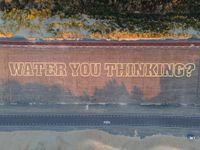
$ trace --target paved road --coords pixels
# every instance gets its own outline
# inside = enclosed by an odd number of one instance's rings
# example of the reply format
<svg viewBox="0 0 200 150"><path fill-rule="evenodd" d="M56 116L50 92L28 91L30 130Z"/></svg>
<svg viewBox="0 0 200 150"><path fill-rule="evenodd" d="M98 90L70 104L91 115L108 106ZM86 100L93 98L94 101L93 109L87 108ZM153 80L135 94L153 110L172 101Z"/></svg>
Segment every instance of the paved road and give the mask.
<svg viewBox="0 0 200 150"><path fill-rule="evenodd" d="M119 115L105 114L34 114L18 115L11 114L7 115L0 115L0 126L119 126L123 125L132 126L152 126L173 127L183 127L187 128L194 127L200 127L200 117L192 117L186 116L188 117L180 116L166 116L146 115L124 114Z"/></svg>

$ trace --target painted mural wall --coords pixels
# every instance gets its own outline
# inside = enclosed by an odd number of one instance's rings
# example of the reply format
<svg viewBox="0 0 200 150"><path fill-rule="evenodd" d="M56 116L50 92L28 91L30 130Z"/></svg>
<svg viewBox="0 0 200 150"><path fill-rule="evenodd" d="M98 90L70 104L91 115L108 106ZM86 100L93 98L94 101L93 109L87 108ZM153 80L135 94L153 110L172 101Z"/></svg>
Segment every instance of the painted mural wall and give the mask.
<svg viewBox="0 0 200 150"><path fill-rule="evenodd" d="M0 48L0 99L2 103L28 103L32 102L39 103L51 103L64 102L68 103L81 102L86 102L101 103L99 102L116 103L120 102L129 103L139 103L143 102L160 103L176 103L199 104L200 98L200 75L199 77L200 69L200 50L196 47L141 47L125 47L115 46L111 47L89 46L78 47L68 46L58 48L52 47L31 46L18 48L4 47Z"/></svg>

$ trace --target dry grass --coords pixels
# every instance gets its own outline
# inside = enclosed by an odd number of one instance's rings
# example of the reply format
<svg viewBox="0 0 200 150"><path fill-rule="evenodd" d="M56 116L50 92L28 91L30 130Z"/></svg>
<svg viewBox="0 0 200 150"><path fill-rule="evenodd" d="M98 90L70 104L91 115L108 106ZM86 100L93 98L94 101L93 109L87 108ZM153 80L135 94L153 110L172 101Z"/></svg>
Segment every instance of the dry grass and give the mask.
<svg viewBox="0 0 200 150"><path fill-rule="evenodd" d="M8 38L13 37L13 33L9 32L0 32L0 38Z"/></svg>
<svg viewBox="0 0 200 150"><path fill-rule="evenodd" d="M90 38L95 39L99 39L116 40L131 40L148 39L146 40L151 39L175 39L173 38L178 39L188 39L192 37L192 35L188 34L174 34L166 33L150 32L121 32L113 31L115 32L111 32L105 35L103 35L97 32L98 33L94 33L90 35Z"/></svg>
<svg viewBox="0 0 200 150"><path fill-rule="evenodd" d="M98 32L89 34L87 36L77 32L60 32L56 34L56 35L52 37L46 38L43 40L80 40L84 38L94 39L99 40L137 40L145 40L158 39L156 40L163 39L188 39L192 37L192 35L188 34L174 34L166 33L148 32L143 32L145 33L139 32L123 32L116 31L106 34L102 34ZM14 34L10 32L0 32L0 38L10 38L14 36Z"/></svg>

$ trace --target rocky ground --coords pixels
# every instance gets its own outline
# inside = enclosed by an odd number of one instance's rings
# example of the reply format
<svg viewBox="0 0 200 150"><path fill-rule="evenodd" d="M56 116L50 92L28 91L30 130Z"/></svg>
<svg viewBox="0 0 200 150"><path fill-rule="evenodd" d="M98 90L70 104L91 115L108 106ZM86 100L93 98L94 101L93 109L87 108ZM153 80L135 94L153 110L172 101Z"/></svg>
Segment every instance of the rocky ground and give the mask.
<svg viewBox="0 0 200 150"><path fill-rule="evenodd" d="M188 140L185 138L169 136L163 136L159 135L155 136L147 137L145 139L133 138L122 136L117 136L111 135L102 131L94 130L86 130L82 131L59 132L41 131L31 131L9 132L0 132L0 144L1 150L197 150L200 145L200 140Z"/></svg>

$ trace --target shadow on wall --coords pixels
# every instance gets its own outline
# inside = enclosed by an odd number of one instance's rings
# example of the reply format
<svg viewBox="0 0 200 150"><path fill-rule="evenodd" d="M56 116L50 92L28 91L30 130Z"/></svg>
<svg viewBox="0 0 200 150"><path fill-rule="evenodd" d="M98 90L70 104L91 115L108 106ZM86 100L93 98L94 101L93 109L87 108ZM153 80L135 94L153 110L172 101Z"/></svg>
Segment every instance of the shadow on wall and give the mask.
<svg viewBox="0 0 200 150"><path fill-rule="evenodd" d="M127 103L140 103L140 102L145 100L143 92L138 87L134 87L131 94L129 94L124 84L120 84L115 80L111 80L102 88L96 88L94 94L90 97L85 91L82 96L76 96L72 93L69 91L63 90L65 89L58 85L49 86L41 84L35 83L31 83L25 84L23 85L18 82L14 80L9 80L0 85L0 99L1 103L8 104L27 104L31 103L40 104L38 103L47 104L68 103L75 103L79 102L84 103L103 103L101 102L108 103L118 103L122 102Z"/></svg>
<svg viewBox="0 0 200 150"><path fill-rule="evenodd" d="M163 104L171 103L182 104L200 104L200 64L200 60L196 61L196 70L193 72L191 77L183 77L179 78L175 77L165 77L161 78L161 90L160 94L152 99L152 101L159 102L160 102Z"/></svg>
<svg viewBox="0 0 200 150"><path fill-rule="evenodd" d="M20 104L39 103L55 103L63 101L71 100L76 101L72 95L70 91L66 91L61 87L57 85L49 86L44 85L42 84L34 83L30 83L23 85L16 81L12 80L10 81L8 81L1 85L1 95L0 93L1 102L7 104L16 103Z"/></svg>

